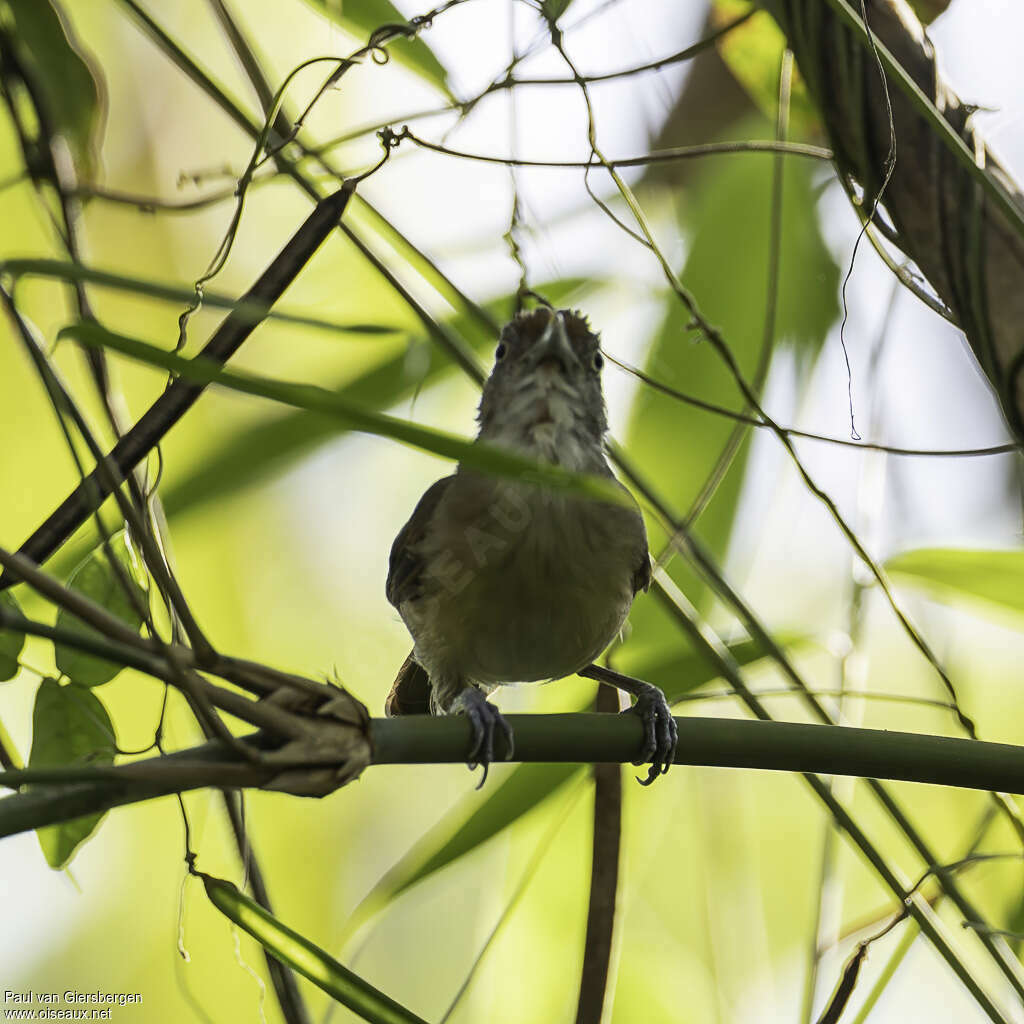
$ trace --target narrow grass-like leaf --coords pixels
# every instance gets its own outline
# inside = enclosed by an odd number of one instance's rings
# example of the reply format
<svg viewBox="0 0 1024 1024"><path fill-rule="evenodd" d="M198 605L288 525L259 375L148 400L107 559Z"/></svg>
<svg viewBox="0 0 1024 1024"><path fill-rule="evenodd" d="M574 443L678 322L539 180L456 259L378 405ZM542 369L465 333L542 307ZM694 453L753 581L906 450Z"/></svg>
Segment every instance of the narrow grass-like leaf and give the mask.
<svg viewBox="0 0 1024 1024"><path fill-rule="evenodd" d="M387 0L306 0L309 5L363 42L367 41L373 32L385 25L405 24L407 19ZM455 99L448 86L448 73L426 42L418 37L410 39L396 39L387 45L387 52L400 63L440 90L448 99Z"/></svg>
<svg viewBox="0 0 1024 1024"><path fill-rule="evenodd" d="M75 685L62 686L52 679L44 679L37 692L33 716L33 738L28 768L52 768L78 764L94 766L113 764L116 743L114 728L103 704L91 691ZM60 869L66 865L82 842L93 832L104 814L97 813L39 829L37 833L42 850L51 868Z"/></svg>
<svg viewBox="0 0 1024 1024"><path fill-rule="evenodd" d="M352 912L345 924L344 937L346 941L365 923L402 892L480 846L546 800L585 769L579 764L546 764L524 763L512 770L497 789L480 801L474 794L423 835L379 880Z"/></svg>
<svg viewBox="0 0 1024 1024"><path fill-rule="evenodd" d="M18 659L25 642L25 634L14 630L0 629L0 681L6 681L16 676L20 668ZM20 615L21 610L14 598L7 590L0 594L0 604L10 611Z"/></svg>
<svg viewBox="0 0 1024 1024"><path fill-rule="evenodd" d="M226 917L253 937L276 959L292 968L365 1020L378 1024L427 1024L421 1018L396 1002L345 967L322 949L282 923L261 906L238 890L235 884L201 873L208 898Z"/></svg>
<svg viewBox="0 0 1024 1024"><path fill-rule="evenodd" d="M139 610L148 606L148 597L133 576L130 559L123 536L111 540L110 549L121 566L123 572L115 573L104 551L95 551L77 568L68 580L68 586L89 598L136 630L140 628L142 621ZM74 682L84 687L94 687L110 681L122 670L123 666L58 642L55 646L57 668ZM84 635L95 635L95 631L71 613L62 608L58 612L56 625ZM126 586L132 591L133 598L126 591Z"/></svg>
<svg viewBox="0 0 1024 1024"><path fill-rule="evenodd" d="M103 86L98 69L84 54L58 4L51 0L7 0L15 25L14 39L46 109L44 113L55 132L65 138L80 177L91 180L96 162L96 141L103 121Z"/></svg>
<svg viewBox="0 0 1024 1024"><path fill-rule="evenodd" d="M898 555L885 562L886 571L906 583L923 589L939 599L950 599L960 595L1024 613L1024 549L992 550L942 549L916 549Z"/></svg>
<svg viewBox="0 0 1024 1024"><path fill-rule="evenodd" d="M446 432L420 426L399 418L368 410L340 395L312 385L289 383L228 371L213 361L199 357L189 360L140 341L110 332L94 323L81 322L62 329L59 336L71 336L89 345L108 348L200 383L220 385L237 391L270 399L294 407L332 416L352 430L391 438L489 474L515 478L554 490L617 504L628 504L633 500L612 481L593 475L569 472L557 466L536 461L494 445L476 444Z"/></svg>
<svg viewBox="0 0 1024 1024"><path fill-rule="evenodd" d="M169 515L192 511L207 503L231 495L280 474L321 445L346 433L348 428L336 418L302 410L292 410L256 424L204 452L185 475L160 489L164 507ZM456 370L455 365L435 343L417 340L410 349L391 354L336 387L333 392L366 408L387 409ZM478 356L490 355L497 339L473 331L470 317L466 314L454 317L448 325L454 334L464 338ZM570 278L545 283L535 289L559 306L584 283L582 279ZM509 318L514 307L514 296L504 296L486 303L485 309L500 321Z"/></svg>
<svg viewBox="0 0 1024 1024"><path fill-rule="evenodd" d="M32 276L92 284L175 303L191 304L195 299L195 289L141 279L58 260L41 258L18 258L0 261L0 272L7 273L13 277ZM344 324L311 317L272 310L260 303L244 302L235 298L203 289L203 304L209 307L226 309L251 314L255 320L272 320L339 333L375 335L403 333L403 328L371 323Z"/></svg>

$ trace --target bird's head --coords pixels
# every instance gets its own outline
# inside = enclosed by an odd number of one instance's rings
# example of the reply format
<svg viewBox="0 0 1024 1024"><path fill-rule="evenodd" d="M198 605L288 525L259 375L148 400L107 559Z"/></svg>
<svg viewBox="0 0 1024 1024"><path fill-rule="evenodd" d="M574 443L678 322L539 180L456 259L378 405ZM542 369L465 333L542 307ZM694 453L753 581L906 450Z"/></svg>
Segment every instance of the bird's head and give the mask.
<svg viewBox="0 0 1024 1024"><path fill-rule="evenodd" d="M495 354L495 364L485 384L478 414L481 438L506 442L527 448L557 446L568 440L600 448L607 423L601 380L603 362L598 335L590 329L585 317L577 311L540 308L519 314L503 328Z"/></svg>

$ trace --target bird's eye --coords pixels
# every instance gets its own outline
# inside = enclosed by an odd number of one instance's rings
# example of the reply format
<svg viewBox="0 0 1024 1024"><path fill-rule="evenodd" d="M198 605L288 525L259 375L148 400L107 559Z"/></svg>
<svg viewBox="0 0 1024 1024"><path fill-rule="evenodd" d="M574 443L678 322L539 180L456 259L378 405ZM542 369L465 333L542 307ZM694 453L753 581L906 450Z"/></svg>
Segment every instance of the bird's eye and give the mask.
<svg viewBox="0 0 1024 1024"><path fill-rule="evenodd" d="M501 361L506 354L507 349L505 344L501 342L498 346L495 352L495 361Z"/></svg>
<svg viewBox="0 0 1024 1024"><path fill-rule="evenodd" d="M598 351L594 356L592 361L594 369L600 371L604 364L604 360L602 354Z"/></svg>

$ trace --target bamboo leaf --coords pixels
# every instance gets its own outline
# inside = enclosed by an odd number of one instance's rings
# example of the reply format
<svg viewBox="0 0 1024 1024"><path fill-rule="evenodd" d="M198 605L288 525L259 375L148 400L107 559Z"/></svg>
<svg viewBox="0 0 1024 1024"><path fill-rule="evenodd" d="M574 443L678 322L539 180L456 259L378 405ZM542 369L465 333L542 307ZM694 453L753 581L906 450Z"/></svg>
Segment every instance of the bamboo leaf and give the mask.
<svg viewBox="0 0 1024 1024"><path fill-rule="evenodd" d="M137 340L110 332L95 323L80 322L60 330L59 337L71 336L91 346L105 347L203 384L215 384L335 418L349 429L391 438L489 474L510 477L562 492L618 504L628 504L633 500L614 482L594 475L569 472L559 467L530 459L511 450L492 445L476 444L446 432L424 427L399 418L368 410L340 395L316 386L283 382L225 370L218 364L201 356L190 360Z"/></svg>
<svg viewBox="0 0 1024 1024"><path fill-rule="evenodd" d="M183 477L170 482L160 491L168 516L193 510L279 475L321 445L346 433L348 428L336 418L302 410L292 410L255 424L205 452ZM387 409L457 369L434 343L416 340L410 348L385 356L380 362L333 388L332 392L369 408ZM467 339L478 356L490 355L496 339L474 332L468 315L455 316L448 325L455 334ZM582 279L568 278L547 283L536 289L558 306L583 284ZM501 321L510 317L515 296L504 296L487 303L485 309Z"/></svg>
<svg viewBox="0 0 1024 1024"><path fill-rule="evenodd" d="M427 1024L422 1019L349 970L322 949L281 922L231 883L205 874L200 874L208 897L213 905L230 920L248 933L279 961L289 966L365 1020L378 1024Z"/></svg>
<svg viewBox="0 0 1024 1024"><path fill-rule="evenodd" d="M25 634L14 630L0 629L0 681L6 681L16 676L20 668L18 659L25 642ZM10 612L20 615L21 610L14 598L7 590L0 594L0 604Z"/></svg>
<svg viewBox="0 0 1024 1024"><path fill-rule="evenodd" d="M43 258L22 258L0 261L0 270L16 278L23 276L36 276L91 284L171 302L190 304L195 300L194 288L163 284L68 262ZM335 332L374 335L401 333L404 329L380 324L347 324L273 310L258 302L244 302L226 295L204 290L203 304L209 307L227 309L251 314L254 318L271 320Z"/></svg>
<svg viewBox="0 0 1024 1024"><path fill-rule="evenodd" d="M80 177L90 181L95 169L97 140L102 127L104 94L100 73L92 61L87 57L72 33L67 19L56 0L7 0L15 28L14 40L45 106L44 114L55 132L67 141Z"/></svg>
<svg viewBox="0 0 1024 1024"><path fill-rule="evenodd" d="M543 764L526 763L515 766L499 787L481 800L474 793L417 841L379 880L353 911L345 925L344 939L356 933L360 927L404 891L476 849L543 802L584 771L583 766L575 764Z"/></svg>
<svg viewBox="0 0 1024 1024"><path fill-rule="evenodd" d="M129 553L122 535L111 541L111 549L123 571L116 574L103 551L96 550L78 567L68 580L68 586L86 596L138 631L143 621L138 609L148 607L148 597L134 577ZM57 668L77 684L88 687L101 685L111 680L122 670L123 666L58 642L55 646ZM57 614L57 625L83 635L95 635L95 630L63 608Z"/></svg>
<svg viewBox="0 0 1024 1024"><path fill-rule="evenodd" d="M887 561L885 570L910 585L921 588L939 600L950 600L960 595L1019 612L1024 612L1024 549L989 550L941 549L937 548L905 552Z"/></svg>
<svg viewBox="0 0 1024 1024"><path fill-rule="evenodd" d="M390 24L405 24L408 20L387 0L305 0L308 4L324 16L335 22L362 41L367 41L378 28ZM409 39L397 39L387 45L387 51L400 63L440 90L448 99L455 99L448 86L448 73L429 46L419 37Z"/></svg>
<svg viewBox="0 0 1024 1024"><path fill-rule="evenodd" d="M74 684L63 686L53 679L44 679L37 692L33 715L33 738L28 768L64 767L77 764L112 765L116 746L115 731L106 709L96 695ZM101 812L36 830L40 845L50 866L58 870L66 865L84 840L89 838L103 816Z"/></svg>

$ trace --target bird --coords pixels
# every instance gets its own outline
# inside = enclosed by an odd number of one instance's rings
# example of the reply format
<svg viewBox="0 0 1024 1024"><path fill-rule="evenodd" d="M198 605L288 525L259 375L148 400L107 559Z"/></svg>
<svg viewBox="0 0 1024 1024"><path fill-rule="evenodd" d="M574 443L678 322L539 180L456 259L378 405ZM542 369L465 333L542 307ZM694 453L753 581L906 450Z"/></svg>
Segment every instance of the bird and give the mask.
<svg viewBox="0 0 1024 1024"><path fill-rule="evenodd" d="M604 360L598 335L580 311L541 306L519 313L502 328L478 409L478 443L499 446L565 469L607 478L625 497L619 504L560 492L518 478L490 475L462 465L427 489L391 547L385 593L413 637L413 650L400 668L384 707L388 717L408 714L465 715L472 729L468 766L483 765L483 782L501 734L506 759L512 756L515 741L507 721L486 697L501 685L558 679L583 670L634 695L645 735L636 763L651 763L646 784L667 770L675 755L676 727L663 692L655 686L592 664L621 632L636 594L651 585L651 564L644 521L636 501L615 478L605 454L607 419L601 376Z"/></svg>

